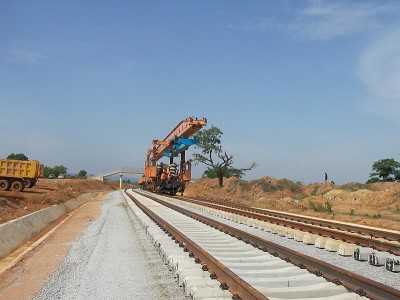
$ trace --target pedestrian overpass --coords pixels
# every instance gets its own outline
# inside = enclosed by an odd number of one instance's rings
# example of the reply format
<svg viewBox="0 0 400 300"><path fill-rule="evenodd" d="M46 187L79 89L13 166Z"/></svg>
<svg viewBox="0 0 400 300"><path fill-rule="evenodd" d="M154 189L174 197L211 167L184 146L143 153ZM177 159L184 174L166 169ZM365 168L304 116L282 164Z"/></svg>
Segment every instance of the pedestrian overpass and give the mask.
<svg viewBox="0 0 400 300"><path fill-rule="evenodd" d="M120 179L120 189L122 188L123 176L125 174L132 175L136 175L140 176L144 175L144 168L136 167L121 167L121 169L120 170L112 171L107 173L91 176L93 177L89 177L89 179L92 179L104 181L106 177L108 177L114 175L119 175Z"/></svg>

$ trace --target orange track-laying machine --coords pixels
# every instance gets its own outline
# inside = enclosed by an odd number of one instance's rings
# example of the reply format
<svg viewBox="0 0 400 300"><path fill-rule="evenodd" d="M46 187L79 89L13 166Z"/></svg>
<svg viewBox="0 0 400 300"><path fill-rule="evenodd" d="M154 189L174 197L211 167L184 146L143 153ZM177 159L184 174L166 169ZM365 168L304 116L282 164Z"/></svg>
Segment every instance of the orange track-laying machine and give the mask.
<svg viewBox="0 0 400 300"><path fill-rule="evenodd" d="M152 140L153 147L147 151L147 158L145 162L144 176L139 179L139 185L144 189L160 193L166 193L174 195L178 192L184 193L185 183L191 180L191 165L190 161L186 161L185 152L190 146L198 143L198 140L189 138L207 124L206 118L201 119L193 118L188 118L179 123L163 140ZM162 157L169 157L169 164L157 163ZM180 156L179 167L174 161L174 157Z"/></svg>

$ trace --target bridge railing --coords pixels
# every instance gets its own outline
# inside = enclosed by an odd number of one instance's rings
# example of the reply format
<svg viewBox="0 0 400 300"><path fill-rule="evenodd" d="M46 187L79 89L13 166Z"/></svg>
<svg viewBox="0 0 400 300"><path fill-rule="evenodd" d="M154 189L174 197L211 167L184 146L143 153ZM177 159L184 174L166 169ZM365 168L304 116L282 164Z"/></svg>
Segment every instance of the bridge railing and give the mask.
<svg viewBox="0 0 400 300"><path fill-rule="evenodd" d="M88 177L91 179L98 179L103 180L105 176L106 177L119 174L121 175L123 174L127 174L140 175L144 174L144 168L136 167L121 167L121 169L120 170L112 171L107 173L95 175Z"/></svg>
<svg viewBox="0 0 400 300"><path fill-rule="evenodd" d="M121 172L124 173L144 173L144 168L136 167L121 167Z"/></svg>

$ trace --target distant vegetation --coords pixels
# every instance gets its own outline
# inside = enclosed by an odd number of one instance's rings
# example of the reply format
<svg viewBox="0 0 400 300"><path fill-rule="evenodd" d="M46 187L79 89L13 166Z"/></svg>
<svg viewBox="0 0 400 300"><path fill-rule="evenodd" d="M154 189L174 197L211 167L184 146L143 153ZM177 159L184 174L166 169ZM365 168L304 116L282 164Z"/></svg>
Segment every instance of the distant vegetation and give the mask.
<svg viewBox="0 0 400 300"><path fill-rule="evenodd" d="M79 178L77 179L86 178L87 176L87 171L83 170L80 170L76 175L72 175L67 173L67 169L65 166L61 165L59 166L54 166L53 168L49 167L46 166L44 169L44 177L47 178L48 178L50 174L54 174L57 178L60 175L64 175L66 179L67 178Z"/></svg>
<svg viewBox="0 0 400 300"><path fill-rule="evenodd" d="M78 178L86 178L87 176L87 171L83 170L80 170L77 175Z"/></svg>
<svg viewBox="0 0 400 300"><path fill-rule="evenodd" d="M8 158L6 159L15 160L27 161L30 159L27 156L22 153L18 153L18 154L13 153L6 157Z"/></svg>
<svg viewBox="0 0 400 300"><path fill-rule="evenodd" d="M400 181L400 163L391 158L392 159L382 159L376 162L372 165L372 169L373 171L374 172L370 173L370 179L366 182L368 183L379 182L387 182Z"/></svg>
<svg viewBox="0 0 400 300"><path fill-rule="evenodd" d="M44 178L48 178L50 174L54 174L57 178L60 175L64 175L65 177L72 178L86 178L88 172L84 170L80 170L78 174L74 175L68 175L67 172L67 167L63 166L64 165L60 165L58 166L51 167L45 166L44 169ZM11 153L11 154L7 156L7 159L15 160L28 161L29 159L25 154L21 153Z"/></svg>
<svg viewBox="0 0 400 300"><path fill-rule="evenodd" d="M316 212L326 212L331 213L333 212L331 203L329 201L325 202L325 205L319 202L310 201L309 204L312 209Z"/></svg>
<svg viewBox="0 0 400 300"><path fill-rule="evenodd" d="M285 190L289 190L294 193L298 193L302 192L302 190L301 185L284 178L284 179L277 180L275 184L262 180L258 180L253 184L255 184L261 187L264 192L271 192Z"/></svg>
<svg viewBox="0 0 400 300"><path fill-rule="evenodd" d="M50 174L54 174L57 178L60 175L67 175L67 168L62 165L58 166L54 166L53 168L45 166L44 169L44 177L47 178L48 178Z"/></svg>
<svg viewBox="0 0 400 300"><path fill-rule="evenodd" d="M264 179L260 179L256 180L252 180L248 182L243 180L230 182L229 190L231 191L237 187L244 191L248 191L254 186L258 186L262 191L267 192L274 192L279 191L288 190L296 194L302 193L302 184L293 182L287 179L282 179L274 181L267 181Z"/></svg>
<svg viewBox="0 0 400 300"><path fill-rule="evenodd" d="M316 185L311 193L312 196L316 196L317 194L317 192L320 186L318 185Z"/></svg>
<svg viewBox="0 0 400 300"><path fill-rule="evenodd" d="M353 192L357 191L361 189L370 189L370 186L368 184L354 183L347 183L349 184L345 184L339 187L341 188L339 189L343 190Z"/></svg>

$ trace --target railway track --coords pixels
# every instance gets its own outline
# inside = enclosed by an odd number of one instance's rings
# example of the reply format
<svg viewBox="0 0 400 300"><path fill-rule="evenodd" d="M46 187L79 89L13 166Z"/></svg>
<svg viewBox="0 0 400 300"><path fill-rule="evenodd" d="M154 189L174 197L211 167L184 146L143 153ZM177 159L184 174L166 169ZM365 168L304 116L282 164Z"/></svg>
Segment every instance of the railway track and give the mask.
<svg viewBox="0 0 400 300"><path fill-rule="evenodd" d="M179 206L155 196L145 195L133 192L128 192L129 197L151 218L158 224L159 229L147 224L149 234L163 251L166 260L175 271L180 283L192 293L193 299L202 298L201 293L212 293L212 297L218 294L219 298L234 299L301 299L331 297L325 299L362 299L366 296L372 299L398 299L400 295L398 290L300 253L265 240L261 238ZM175 254L169 250L174 244L179 246L187 252L186 256ZM185 257L183 262L174 263L177 256ZM196 263L201 266L201 270L193 271ZM200 288L195 286L199 281L201 286L209 286ZM219 281L210 280L208 276ZM161 246L165 241L167 246Z"/></svg>
<svg viewBox="0 0 400 300"><path fill-rule="evenodd" d="M347 223L315 218L278 211L256 208L248 206L236 204L231 202L221 202L213 200L201 199L194 199L181 196L175 198L185 201L205 206L230 213L241 215L245 217L281 226L288 228L322 236L345 242L352 243L358 246L367 247L381 251L384 251L396 255L400 255L400 232L396 231L377 228Z"/></svg>

